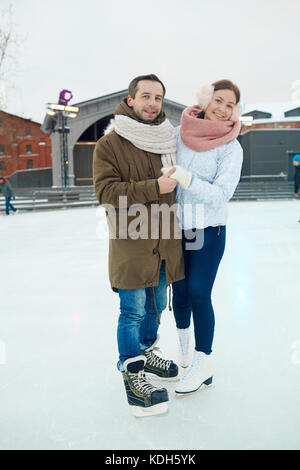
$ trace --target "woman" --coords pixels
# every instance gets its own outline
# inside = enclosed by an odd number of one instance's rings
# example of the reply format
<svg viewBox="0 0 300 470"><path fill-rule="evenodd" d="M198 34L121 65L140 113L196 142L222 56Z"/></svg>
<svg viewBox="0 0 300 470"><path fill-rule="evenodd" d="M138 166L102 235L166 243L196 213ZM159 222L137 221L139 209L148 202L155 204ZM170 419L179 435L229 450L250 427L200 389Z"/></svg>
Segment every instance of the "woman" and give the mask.
<svg viewBox="0 0 300 470"><path fill-rule="evenodd" d="M198 105L189 107L183 112L177 140L177 171L171 176L178 180L177 197L180 224L183 230L182 237L186 279L173 283L173 307L181 351L181 366L186 367L190 364L189 351L191 342L190 335L190 321L193 314L195 347L191 366L176 386L176 393L181 394L193 392L199 389L203 384L208 385L212 383L212 375L211 356L215 322L211 294L219 265L224 252L227 214L227 203L232 196L239 181L242 162L242 148L236 139L240 130L239 118L242 108L240 102L240 93L238 87L229 80L222 80L201 88L198 94ZM194 242L190 241L193 235Z"/></svg>

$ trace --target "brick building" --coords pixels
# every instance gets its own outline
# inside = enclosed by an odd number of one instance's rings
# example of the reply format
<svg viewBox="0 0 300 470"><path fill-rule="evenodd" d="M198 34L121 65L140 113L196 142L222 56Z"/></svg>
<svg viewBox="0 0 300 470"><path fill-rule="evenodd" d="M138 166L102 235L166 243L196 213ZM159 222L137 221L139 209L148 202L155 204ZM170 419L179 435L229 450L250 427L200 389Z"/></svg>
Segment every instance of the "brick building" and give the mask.
<svg viewBox="0 0 300 470"><path fill-rule="evenodd" d="M300 102L294 102L290 101L288 102L260 103L256 104L250 104L246 105L243 116L253 116L252 126L242 126L241 131L242 134L250 130L271 129L300 129Z"/></svg>
<svg viewBox="0 0 300 470"><path fill-rule="evenodd" d="M243 125L240 133L239 140L244 150L244 154L241 181L281 181L292 182L294 177L295 170L293 164L294 155L300 153L300 102L291 102L284 102L266 103L247 105L243 116L253 116L252 125Z"/></svg>
<svg viewBox="0 0 300 470"><path fill-rule="evenodd" d="M29 170L52 167L51 150L51 141L48 134L44 133L41 129L41 124L0 110L0 176L10 177L17 172L24 170Z"/></svg>

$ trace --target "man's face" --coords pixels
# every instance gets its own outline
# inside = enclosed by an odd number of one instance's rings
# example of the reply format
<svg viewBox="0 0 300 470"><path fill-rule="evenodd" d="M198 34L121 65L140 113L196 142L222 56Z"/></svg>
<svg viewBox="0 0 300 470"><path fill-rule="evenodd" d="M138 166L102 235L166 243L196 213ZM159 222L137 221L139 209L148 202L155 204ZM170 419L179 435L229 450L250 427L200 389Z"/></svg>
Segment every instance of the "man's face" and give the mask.
<svg viewBox="0 0 300 470"><path fill-rule="evenodd" d="M134 99L128 94L127 101L128 106L132 107L136 114L141 119L146 122L153 122L160 113L162 108L163 96L163 90L162 86L159 82L148 80L142 80L138 82L136 94Z"/></svg>

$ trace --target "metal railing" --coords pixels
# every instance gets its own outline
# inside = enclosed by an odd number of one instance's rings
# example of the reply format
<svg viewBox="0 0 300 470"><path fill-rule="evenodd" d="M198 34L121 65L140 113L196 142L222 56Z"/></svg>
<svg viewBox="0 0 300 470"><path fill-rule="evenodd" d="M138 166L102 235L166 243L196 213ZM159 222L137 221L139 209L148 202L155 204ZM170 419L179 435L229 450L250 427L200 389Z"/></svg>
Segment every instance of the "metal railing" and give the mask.
<svg viewBox="0 0 300 470"><path fill-rule="evenodd" d="M95 207L99 204L96 198L93 187L72 187L74 188L62 189L57 188L49 189L34 189L33 191L28 189L20 190L16 190L16 199L11 202L18 209L24 211L26 210L31 211L53 209L62 209L78 207ZM293 186L293 181L252 181L247 182L241 181L236 189L232 199L236 200L255 199L289 199L294 197ZM0 212L5 212L5 199L0 192Z"/></svg>
<svg viewBox="0 0 300 470"><path fill-rule="evenodd" d="M292 181L279 181L260 181L240 182L237 187L233 196L232 199L238 200L247 199L290 199L294 198L294 185Z"/></svg>
<svg viewBox="0 0 300 470"><path fill-rule="evenodd" d="M274 181L278 180L287 181L288 177L288 175L287 174L282 172L283 173L277 174L269 174L249 175L245 175L241 176L241 181L249 180L250 181L258 180L258 181L262 180L269 181L274 180Z"/></svg>
<svg viewBox="0 0 300 470"><path fill-rule="evenodd" d="M31 192L25 191L22 194L19 190L15 198L11 203L18 209L23 210L29 210L33 211L37 210L61 208L78 207L97 206L98 202L93 189L83 188L76 188L60 189L35 190ZM0 194L0 211L5 211L5 198Z"/></svg>

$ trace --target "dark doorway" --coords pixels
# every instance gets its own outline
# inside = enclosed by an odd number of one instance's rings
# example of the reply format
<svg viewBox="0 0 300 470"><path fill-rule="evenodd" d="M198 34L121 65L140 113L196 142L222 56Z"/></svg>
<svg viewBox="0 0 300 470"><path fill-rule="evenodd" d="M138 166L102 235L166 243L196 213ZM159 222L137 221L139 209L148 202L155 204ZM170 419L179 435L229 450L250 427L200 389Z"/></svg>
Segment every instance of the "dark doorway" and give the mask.
<svg viewBox="0 0 300 470"><path fill-rule="evenodd" d="M108 115L93 124L82 133L74 147L73 155L74 159L74 165L75 185L81 186L86 185L93 185L93 153L96 143L104 134L104 132L113 116L114 115Z"/></svg>
<svg viewBox="0 0 300 470"><path fill-rule="evenodd" d="M78 140L78 142L98 142L96 141L104 135L104 132L113 116L114 115L108 115L98 121L95 122L82 133Z"/></svg>

